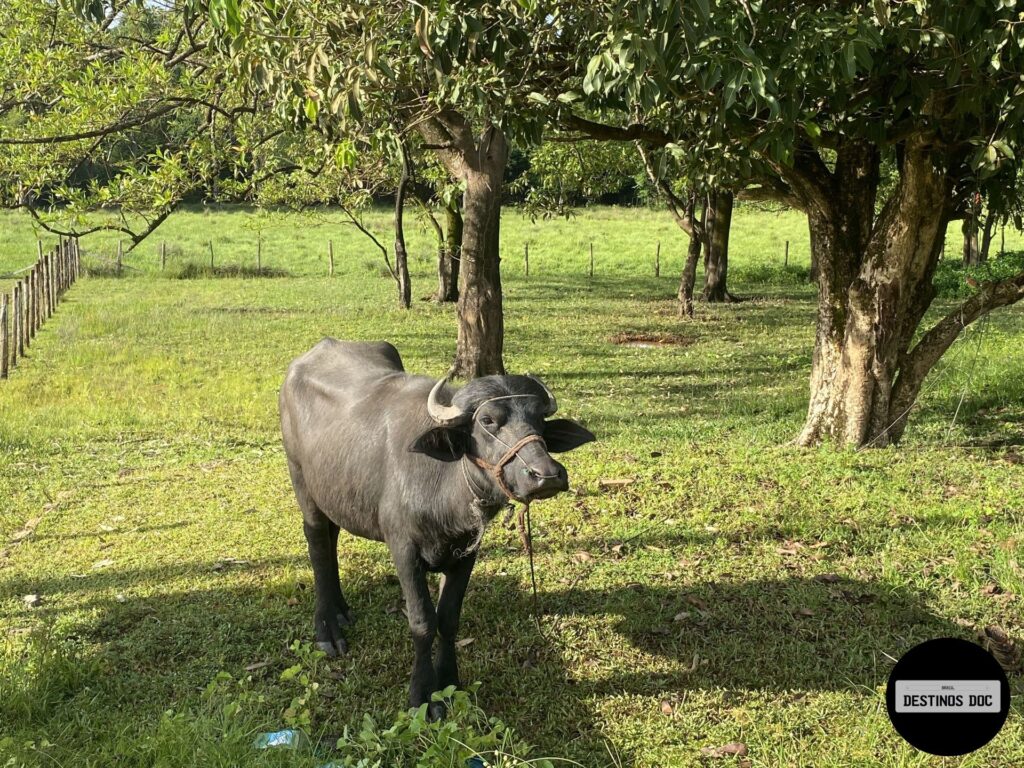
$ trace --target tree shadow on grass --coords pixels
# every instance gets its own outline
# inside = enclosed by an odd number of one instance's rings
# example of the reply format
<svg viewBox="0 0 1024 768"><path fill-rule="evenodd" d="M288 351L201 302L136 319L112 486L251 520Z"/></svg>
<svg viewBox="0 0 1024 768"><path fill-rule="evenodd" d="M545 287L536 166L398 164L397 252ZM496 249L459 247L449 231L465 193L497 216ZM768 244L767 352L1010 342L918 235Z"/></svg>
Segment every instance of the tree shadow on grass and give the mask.
<svg viewBox="0 0 1024 768"><path fill-rule="evenodd" d="M784 696L796 691L873 691L886 680L893 661L918 641L939 636L962 636L965 630L927 610L921 595L870 581L834 577L630 584L602 588L585 584L540 593L543 633L531 618L532 598L526 582L516 576L479 573L470 584L460 637L475 639L460 653L464 681L481 680L480 703L489 713L501 716L544 754L572 758L587 765L607 763L601 706L620 696L644 697L656 713L660 699L682 700L688 690L769 691ZM124 727L125 710L136 728L172 705L179 708L222 669L239 678L251 673L267 697L268 719L273 720L296 692L279 673L296 662L287 645L311 639L312 595L277 572L240 568L221 585L201 566L202 585L118 600L110 599L110 585L138 583L138 573L96 575L78 591L78 605L87 617L74 630L87 642L101 646L108 673L85 692L90 706L66 717L92 720L88 727ZM401 593L382 552L371 568L348 568L342 584L361 621L349 632L350 654L320 670L321 696L315 710L316 727L333 734L358 723L367 710L384 723L404 706L412 653L406 623L399 609ZM620 750L619 757L626 766L644 760Z"/></svg>

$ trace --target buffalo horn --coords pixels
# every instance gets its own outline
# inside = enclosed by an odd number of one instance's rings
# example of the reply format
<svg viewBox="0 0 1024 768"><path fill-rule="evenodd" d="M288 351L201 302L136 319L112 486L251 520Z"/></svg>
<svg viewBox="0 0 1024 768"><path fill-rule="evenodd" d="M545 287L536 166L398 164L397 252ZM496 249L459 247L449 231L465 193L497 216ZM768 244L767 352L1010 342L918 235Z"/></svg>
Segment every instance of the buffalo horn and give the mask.
<svg viewBox="0 0 1024 768"><path fill-rule="evenodd" d="M445 383L445 379L441 379L434 385L429 394L427 405L429 415L437 422L443 426L448 426L465 419L465 413L458 407L451 405L445 405L439 401L439 394Z"/></svg>
<svg viewBox="0 0 1024 768"><path fill-rule="evenodd" d="M554 395L550 390L541 380L534 376L530 375L529 377L542 387L546 394L548 399L548 405L544 416L551 416L557 411L557 402Z"/></svg>

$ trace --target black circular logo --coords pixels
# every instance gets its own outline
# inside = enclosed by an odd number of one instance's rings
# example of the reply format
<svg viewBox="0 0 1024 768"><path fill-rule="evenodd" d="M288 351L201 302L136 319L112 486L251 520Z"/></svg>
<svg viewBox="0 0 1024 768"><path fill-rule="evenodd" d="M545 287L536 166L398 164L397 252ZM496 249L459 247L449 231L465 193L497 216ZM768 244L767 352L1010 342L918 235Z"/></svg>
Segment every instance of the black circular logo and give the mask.
<svg viewBox="0 0 1024 768"><path fill-rule="evenodd" d="M921 643L906 653L895 666L888 681L886 696L888 715L896 731L914 747L929 754L944 756L962 755L978 749L990 741L1001 729L1008 715L1010 703L1010 689L1005 673L996 659L981 647L969 641L951 638L940 638Z"/></svg>

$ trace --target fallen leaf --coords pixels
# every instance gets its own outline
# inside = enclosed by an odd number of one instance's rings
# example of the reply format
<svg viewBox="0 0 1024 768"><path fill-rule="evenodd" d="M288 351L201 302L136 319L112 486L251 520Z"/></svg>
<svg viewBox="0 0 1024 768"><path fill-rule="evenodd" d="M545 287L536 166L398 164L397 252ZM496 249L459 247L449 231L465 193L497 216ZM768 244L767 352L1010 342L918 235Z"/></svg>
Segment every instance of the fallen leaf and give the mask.
<svg viewBox="0 0 1024 768"><path fill-rule="evenodd" d="M593 556L589 552L583 551L577 551L572 557L579 562L589 562L593 560Z"/></svg>
<svg viewBox="0 0 1024 768"><path fill-rule="evenodd" d="M287 605L291 607L297 606L299 605L299 601L296 597L292 597L287 600Z"/></svg>
<svg viewBox="0 0 1024 768"><path fill-rule="evenodd" d="M828 573L824 574L820 574L814 577L814 580L824 583L830 584L839 582L842 578L838 575L833 573Z"/></svg>
<svg viewBox="0 0 1024 768"><path fill-rule="evenodd" d="M10 543L17 543L27 538L33 534L36 528L41 521L42 517L35 517L27 521L21 529L17 531L11 536Z"/></svg>
<svg viewBox="0 0 1024 768"><path fill-rule="evenodd" d="M680 622L688 620L690 616L690 612L687 611L683 611L676 614L673 618L673 622Z"/></svg>
<svg viewBox="0 0 1024 768"><path fill-rule="evenodd" d="M798 550L804 546L799 542L787 540L776 550L778 554L783 555L790 556L798 554Z"/></svg>
<svg viewBox="0 0 1024 768"><path fill-rule="evenodd" d="M663 714L668 715L672 715L674 711L672 704L667 700L662 700L660 703L660 708Z"/></svg>
<svg viewBox="0 0 1024 768"><path fill-rule="evenodd" d="M981 594L985 596L993 596L1002 594L1003 590L997 583L991 583L984 586L981 590Z"/></svg>
<svg viewBox="0 0 1024 768"><path fill-rule="evenodd" d="M1002 629L996 626L986 626L978 633L981 643L996 659L1008 674L1015 673L1021 664L1021 650L1013 639Z"/></svg>
<svg viewBox="0 0 1024 768"><path fill-rule="evenodd" d="M707 603L702 599L694 595L688 595L683 599L701 611L707 611Z"/></svg>
<svg viewBox="0 0 1024 768"><path fill-rule="evenodd" d="M746 744L739 742L731 742L718 747L706 747L701 749L701 754L708 757L719 758L731 756L743 757L747 755L748 751Z"/></svg>
<svg viewBox="0 0 1024 768"><path fill-rule="evenodd" d="M650 457L653 458L658 458L662 456L664 452L655 450L650 452Z"/></svg>
<svg viewBox="0 0 1024 768"><path fill-rule="evenodd" d="M598 484L599 488L603 490L621 488L628 486L636 482L636 478L604 478L599 480Z"/></svg>
<svg viewBox="0 0 1024 768"><path fill-rule="evenodd" d="M111 559L103 559L94 563L92 567L94 569L103 569L114 565L115 561Z"/></svg>
<svg viewBox="0 0 1024 768"><path fill-rule="evenodd" d="M23 601L26 607L31 608L39 607L43 603L41 596L37 594L28 594L23 597Z"/></svg>
<svg viewBox="0 0 1024 768"><path fill-rule="evenodd" d="M610 549L611 553L619 557L623 556L625 544L623 543L619 543L614 545Z"/></svg>
<svg viewBox="0 0 1024 768"><path fill-rule="evenodd" d="M460 649L469 646L475 642L475 638L471 637L456 640L455 647Z"/></svg>
<svg viewBox="0 0 1024 768"><path fill-rule="evenodd" d="M797 611L797 615L804 617L812 617L815 615L814 611L808 608L799 608Z"/></svg>
<svg viewBox="0 0 1024 768"><path fill-rule="evenodd" d="M252 672L269 666L270 662L265 661L261 661L250 664L245 667L245 671Z"/></svg>
<svg viewBox="0 0 1024 768"><path fill-rule="evenodd" d="M123 603L122 604L127 602L127 597L122 593L118 593L115 597L116 602L121 603Z"/></svg>

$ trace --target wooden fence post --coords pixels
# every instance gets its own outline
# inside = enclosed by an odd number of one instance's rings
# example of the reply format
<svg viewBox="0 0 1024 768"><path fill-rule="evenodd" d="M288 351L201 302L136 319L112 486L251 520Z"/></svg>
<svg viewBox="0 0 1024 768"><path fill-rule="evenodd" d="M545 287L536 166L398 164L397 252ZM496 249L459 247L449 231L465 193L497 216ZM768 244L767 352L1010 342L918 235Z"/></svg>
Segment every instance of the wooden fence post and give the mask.
<svg viewBox="0 0 1024 768"><path fill-rule="evenodd" d="M655 266L654 271L655 277L660 277L660 241L661 240L657 241L656 251Z"/></svg>
<svg viewBox="0 0 1024 768"><path fill-rule="evenodd" d="M0 379L8 379L9 371L10 344L9 331L9 296L4 292L0 297Z"/></svg>
<svg viewBox="0 0 1024 768"><path fill-rule="evenodd" d="M45 298L43 290L42 271L42 262L38 262L32 270L32 292L33 296L30 320L33 335L41 326L44 319L44 314Z"/></svg>
<svg viewBox="0 0 1024 768"><path fill-rule="evenodd" d="M257 244L257 274L261 273L262 269L262 265L261 262L262 256L261 252L262 248L262 239L261 235L258 235Z"/></svg>
<svg viewBox="0 0 1024 768"><path fill-rule="evenodd" d="M333 277L335 272L334 255L333 240L329 238L328 245L329 267L329 276Z"/></svg>
<svg viewBox="0 0 1024 768"><path fill-rule="evenodd" d="M594 251L593 244L591 241L590 246L590 253L589 272L589 276L592 278L594 275Z"/></svg>
<svg viewBox="0 0 1024 768"><path fill-rule="evenodd" d="M784 265L786 267L788 267L789 249L789 242L787 239L785 242Z"/></svg>
<svg viewBox="0 0 1024 768"><path fill-rule="evenodd" d="M524 244L524 259L525 277L529 277L529 246L528 242Z"/></svg>
<svg viewBox="0 0 1024 768"><path fill-rule="evenodd" d="M48 319L54 314L56 299L53 281L52 251L44 261L45 265L44 274L48 295L48 311L46 317Z"/></svg>
<svg viewBox="0 0 1024 768"><path fill-rule="evenodd" d="M12 368L16 367L18 359L24 354L22 331L21 288L20 281L15 283L13 290L13 310L14 332L12 356Z"/></svg>
<svg viewBox="0 0 1024 768"><path fill-rule="evenodd" d="M37 276L35 267L29 273L27 277L27 290L23 298L27 325L25 332L25 343L26 347L30 347L32 338L33 340L36 330L35 313L38 302L35 294Z"/></svg>
<svg viewBox="0 0 1024 768"><path fill-rule="evenodd" d="M212 239L207 242L208 243L210 255L210 265L211 273L214 269L214 251Z"/></svg>
<svg viewBox="0 0 1024 768"><path fill-rule="evenodd" d="M117 244L116 265L116 274L121 277L122 269L123 247L123 243L121 239L119 239Z"/></svg>
<svg viewBox="0 0 1024 768"><path fill-rule="evenodd" d="M160 246L159 252L160 256L160 267L161 271L164 271L166 267L166 241L161 241Z"/></svg>
<svg viewBox="0 0 1024 768"><path fill-rule="evenodd" d="M49 291L48 282L48 265L45 257L39 264L37 276L38 286L41 299L40 305L39 327L52 313L52 302Z"/></svg>
<svg viewBox="0 0 1024 768"><path fill-rule="evenodd" d="M50 303L49 310L46 314L47 317L52 317L53 313L56 308L57 298L56 284L53 279L54 278L53 267L53 250L46 254L46 286L50 293Z"/></svg>

